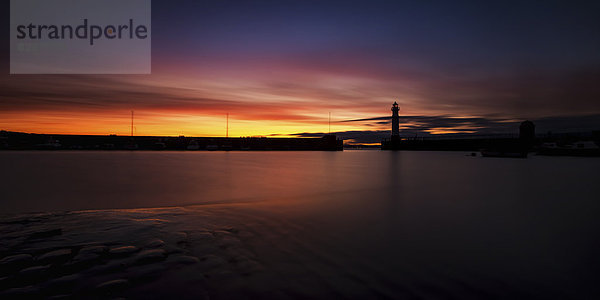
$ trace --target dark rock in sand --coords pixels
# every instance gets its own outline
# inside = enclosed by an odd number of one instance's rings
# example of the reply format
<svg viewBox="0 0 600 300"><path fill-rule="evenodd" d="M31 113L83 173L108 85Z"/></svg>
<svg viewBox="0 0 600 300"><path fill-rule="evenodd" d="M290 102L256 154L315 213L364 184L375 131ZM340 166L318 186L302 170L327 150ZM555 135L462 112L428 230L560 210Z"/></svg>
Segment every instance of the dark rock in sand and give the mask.
<svg viewBox="0 0 600 300"><path fill-rule="evenodd" d="M60 295L56 295L46 298L47 299L55 300L62 299L71 299L73 298L72 295L68 294L64 294Z"/></svg>
<svg viewBox="0 0 600 300"><path fill-rule="evenodd" d="M235 247L241 245L241 241L237 238L232 236L224 236L217 242L218 246L222 249L226 249L231 247Z"/></svg>
<svg viewBox="0 0 600 300"><path fill-rule="evenodd" d="M108 253L114 256L123 256L132 254L140 250L138 248L134 246L123 246L121 247L111 248Z"/></svg>
<svg viewBox="0 0 600 300"><path fill-rule="evenodd" d="M168 262L176 264L183 264L187 265L190 264L194 264L199 262L201 261L197 258L192 256L182 255L177 255L169 258Z"/></svg>
<svg viewBox="0 0 600 300"><path fill-rule="evenodd" d="M194 247L194 252L199 258L200 256L220 252L219 246L218 248L216 244L217 243L205 243Z"/></svg>
<svg viewBox="0 0 600 300"><path fill-rule="evenodd" d="M93 253L94 254L98 254L106 252L109 249L105 246L101 245L96 245L98 246L88 246L81 249L80 248L79 254L89 254Z"/></svg>
<svg viewBox="0 0 600 300"><path fill-rule="evenodd" d="M58 263L63 262L67 260L71 257L72 254L71 249L58 249L60 250L55 250L44 254L38 257L37 261L44 263Z"/></svg>
<svg viewBox="0 0 600 300"><path fill-rule="evenodd" d="M134 257L134 264L142 264L154 262L164 260L167 256L166 251L162 249L153 249L151 250L145 250L141 252Z"/></svg>
<svg viewBox="0 0 600 300"><path fill-rule="evenodd" d="M180 254L185 252L185 250L179 247L166 244L164 248L168 255L175 254Z"/></svg>
<svg viewBox="0 0 600 300"><path fill-rule="evenodd" d="M115 292L120 291L124 289L129 285L129 281L126 279L115 279L117 280L112 280L99 284L96 288L97 291L101 293L108 294Z"/></svg>
<svg viewBox="0 0 600 300"><path fill-rule="evenodd" d="M198 232L200 233L196 233L194 236L200 240L213 240L214 238L213 234L209 232Z"/></svg>
<svg viewBox="0 0 600 300"><path fill-rule="evenodd" d="M32 265L33 259L32 255L28 254L18 254L14 255L8 256L0 260L0 275L7 275L18 271L24 268Z"/></svg>
<svg viewBox="0 0 600 300"><path fill-rule="evenodd" d="M28 254L16 254L18 255L13 255L5 257L1 260L0 261L0 266L5 267L3 266L14 264L24 263L28 263L32 261L32 255Z"/></svg>
<svg viewBox="0 0 600 300"><path fill-rule="evenodd" d="M60 229L56 229L45 231L36 232L28 236L30 237L26 238L29 240L39 239L43 239L55 236L61 235L62 233L62 229L58 228Z"/></svg>
<svg viewBox="0 0 600 300"><path fill-rule="evenodd" d="M206 268L214 268L222 266L227 264L227 262L222 258L215 255L206 255L202 257L201 256L200 261L201 265Z"/></svg>
<svg viewBox="0 0 600 300"><path fill-rule="evenodd" d="M42 273L46 271L50 268L50 265L45 265L43 266L35 266L27 268L24 269L19 272L19 276L25 276L27 277L38 276Z"/></svg>
<svg viewBox="0 0 600 300"><path fill-rule="evenodd" d="M77 282L81 280L82 276L78 274L72 274L53 279L49 281L44 284L43 289L45 293L59 293L70 292Z"/></svg>
<svg viewBox="0 0 600 300"><path fill-rule="evenodd" d="M225 228L222 230L235 234L239 233L239 229L231 227L227 227L229 228Z"/></svg>
<svg viewBox="0 0 600 300"><path fill-rule="evenodd" d="M225 230L215 230L212 232L214 236L218 237L229 236L233 236L232 232Z"/></svg>
<svg viewBox="0 0 600 300"><path fill-rule="evenodd" d="M228 270L218 270L208 275L211 279L221 281L227 280L231 280L237 277L236 273L233 272Z"/></svg>
<svg viewBox="0 0 600 300"><path fill-rule="evenodd" d="M33 286L25 286L27 287L22 287L12 288L0 293L0 297L2 298L11 299L30 299L34 298L39 295L39 291L37 287Z"/></svg>
<svg viewBox="0 0 600 300"><path fill-rule="evenodd" d="M11 287L20 287L40 282L46 281L51 274L50 269L51 265L47 265L43 266L35 266L24 269L19 272L12 283Z"/></svg>
<svg viewBox="0 0 600 300"><path fill-rule="evenodd" d="M159 239L155 239L150 241L143 247L148 248L156 248L161 247L165 245L165 242Z"/></svg>
<svg viewBox="0 0 600 300"><path fill-rule="evenodd" d="M98 260L101 258L100 254L94 253L80 253L73 258L73 263L82 263L89 262L93 261Z"/></svg>
<svg viewBox="0 0 600 300"><path fill-rule="evenodd" d="M63 266L71 272L78 272L90 267L102 261L102 255L94 253L87 252L89 253L81 253L77 255L69 262Z"/></svg>
<svg viewBox="0 0 600 300"><path fill-rule="evenodd" d="M120 272L126 269L127 269L128 265L126 262L121 259L117 260L107 262L109 263L97 265L92 267L86 271L92 274L104 274L111 273Z"/></svg>
<svg viewBox="0 0 600 300"><path fill-rule="evenodd" d="M5 276L7 277L0 277L0 290L3 290L10 286L11 282L12 282L11 277Z"/></svg>
<svg viewBox="0 0 600 300"><path fill-rule="evenodd" d="M173 234L173 238L174 237L176 243L183 243L187 242L188 236L188 234L184 232L177 232Z"/></svg>
<svg viewBox="0 0 600 300"><path fill-rule="evenodd" d="M259 263L253 260L249 259L245 259L238 262L237 265L238 270L243 274L246 275L252 274L264 270L263 266Z"/></svg>
<svg viewBox="0 0 600 300"><path fill-rule="evenodd" d="M162 264L152 264L148 265L135 266L127 270L128 279L133 280L140 282L146 282L151 279L158 278L168 269L166 265Z"/></svg>

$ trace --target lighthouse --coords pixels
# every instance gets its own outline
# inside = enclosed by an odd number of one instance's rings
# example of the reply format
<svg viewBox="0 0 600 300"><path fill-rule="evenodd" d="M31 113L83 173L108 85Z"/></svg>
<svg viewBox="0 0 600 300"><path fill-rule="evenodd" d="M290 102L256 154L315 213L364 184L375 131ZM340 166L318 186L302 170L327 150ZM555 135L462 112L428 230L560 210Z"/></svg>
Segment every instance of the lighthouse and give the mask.
<svg viewBox="0 0 600 300"><path fill-rule="evenodd" d="M402 145L399 133L399 107L397 103L398 102L394 102L391 108L392 114L392 122L391 138L389 139L385 138L381 143L381 150L401 150Z"/></svg>
<svg viewBox="0 0 600 300"><path fill-rule="evenodd" d="M393 141L397 141L400 139L399 134L399 108L397 102L394 102L391 109L392 113L392 129L391 140Z"/></svg>

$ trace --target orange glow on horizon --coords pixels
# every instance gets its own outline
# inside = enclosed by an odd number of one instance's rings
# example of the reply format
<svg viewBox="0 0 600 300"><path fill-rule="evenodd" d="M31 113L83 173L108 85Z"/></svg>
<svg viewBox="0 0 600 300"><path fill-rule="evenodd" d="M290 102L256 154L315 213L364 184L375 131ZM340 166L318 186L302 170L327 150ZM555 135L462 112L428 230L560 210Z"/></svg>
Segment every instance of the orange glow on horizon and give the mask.
<svg viewBox="0 0 600 300"><path fill-rule="evenodd" d="M165 73L146 76L84 76L32 77L22 81L12 77L3 78L0 85L6 87L6 95L13 95L4 107L0 101L0 130L47 134L130 135L130 111L135 110L134 134L138 136L198 136L217 137L226 135L226 115L229 114L229 136L296 136L302 133L329 133L328 114L332 113L331 132L362 131L385 131L390 129L383 116L390 116L389 107L395 100L400 104L402 116L448 116L442 105L433 105L421 94L414 92L419 88L389 80L377 79L366 74L335 74L298 69L256 69L238 67L233 69L200 70L186 76ZM435 134L475 132L477 128L440 128L422 127L426 133ZM421 128L425 121L406 119L404 124L409 131ZM479 114L464 110L464 116L476 116Z"/></svg>
<svg viewBox="0 0 600 300"><path fill-rule="evenodd" d="M52 112L5 113L0 121L0 130L47 134L107 135L111 134L122 135L129 135L131 121L129 111L117 111L103 114ZM218 137L226 135L226 115L197 115L135 111L134 124L134 136L197 136ZM309 133L328 132L328 123L327 116L323 116L323 120L266 120L238 119L236 115L229 114L229 137L252 136L291 136L295 134L307 132ZM361 130L363 127L357 124L331 124L331 131Z"/></svg>

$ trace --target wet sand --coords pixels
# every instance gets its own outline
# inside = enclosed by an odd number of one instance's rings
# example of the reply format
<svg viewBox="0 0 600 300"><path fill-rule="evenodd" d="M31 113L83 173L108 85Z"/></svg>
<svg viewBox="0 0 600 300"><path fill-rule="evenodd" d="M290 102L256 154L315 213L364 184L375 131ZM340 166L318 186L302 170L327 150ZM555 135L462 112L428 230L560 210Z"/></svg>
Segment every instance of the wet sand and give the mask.
<svg viewBox="0 0 600 300"><path fill-rule="evenodd" d="M135 298L232 299L249 298L298 299L367 298L410 299L555 298L557 290L540 283L511 280L501 273L469 273L464 265L458 270L435 261L424 262L408 248L391 256L384 250L364 251L333 235L330 230L305 219L302 223L286 218L286 208L265 210L245 205L226 204L167 208L88 211L61 213L15 215L4 219L0 226L1 239L0 288L2 297L16 297ZM398 248L390 236L390 247ZM361 239L363 233L357 232L356 237Z"/></svg>

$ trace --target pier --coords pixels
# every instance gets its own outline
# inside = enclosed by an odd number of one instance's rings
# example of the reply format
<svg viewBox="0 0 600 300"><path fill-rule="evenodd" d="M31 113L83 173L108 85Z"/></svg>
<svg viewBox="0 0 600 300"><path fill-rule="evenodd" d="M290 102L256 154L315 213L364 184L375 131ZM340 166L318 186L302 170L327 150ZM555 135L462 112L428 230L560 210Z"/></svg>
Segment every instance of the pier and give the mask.
<svg viewBox="0 0 600 300"><path fill-rule="evenodd" d="M327 134L319 138L276 137L194 137L180 136L176 137L146 136L88 135L57 135L33 134L3 131L0 135L0 149L9 150L184 150L188 151L199 150L210 150L229 151L233 150L250 151L343 151L343 140L337 138L335 134Z"/></svg>

